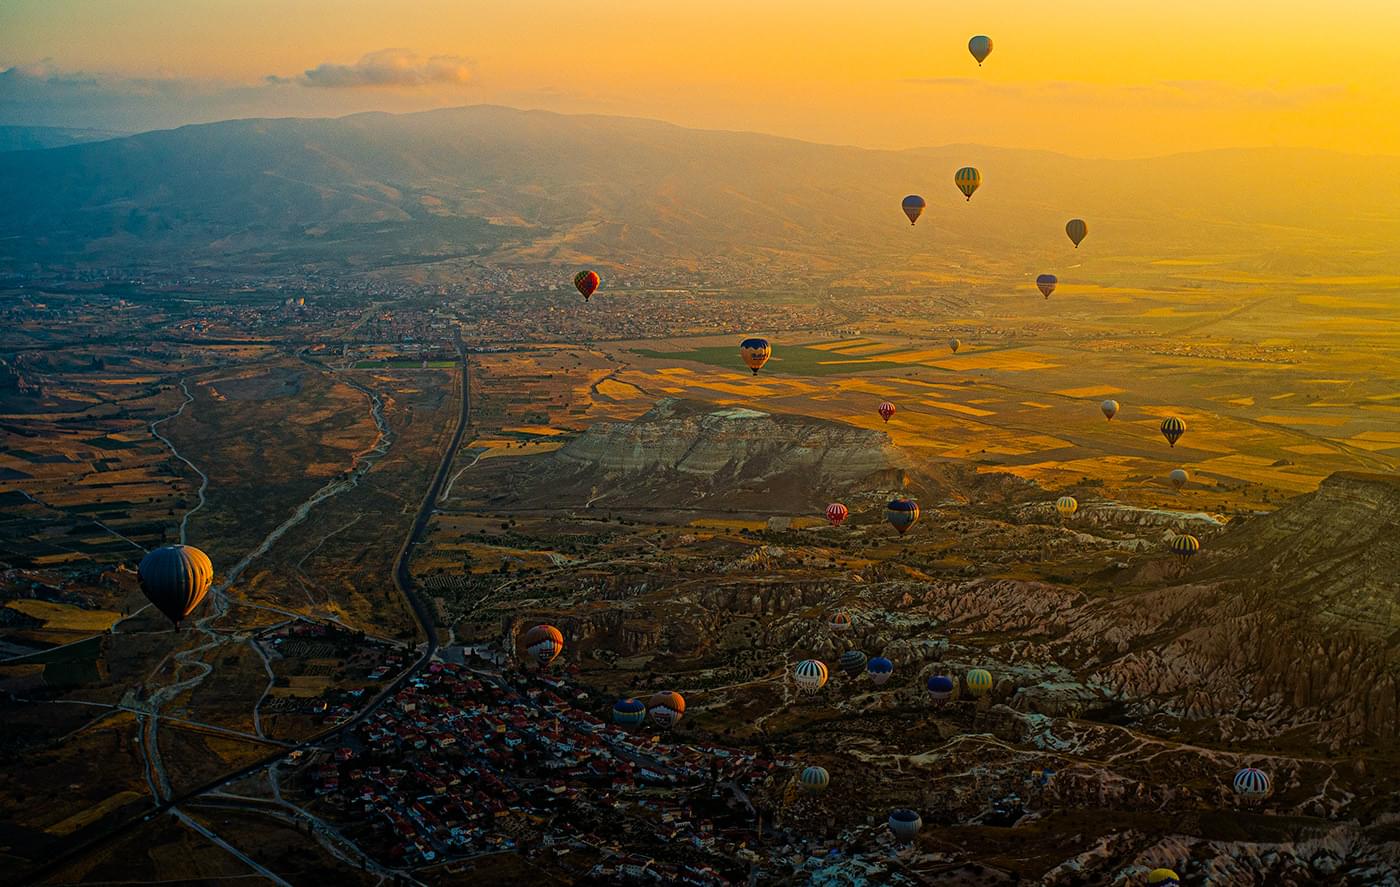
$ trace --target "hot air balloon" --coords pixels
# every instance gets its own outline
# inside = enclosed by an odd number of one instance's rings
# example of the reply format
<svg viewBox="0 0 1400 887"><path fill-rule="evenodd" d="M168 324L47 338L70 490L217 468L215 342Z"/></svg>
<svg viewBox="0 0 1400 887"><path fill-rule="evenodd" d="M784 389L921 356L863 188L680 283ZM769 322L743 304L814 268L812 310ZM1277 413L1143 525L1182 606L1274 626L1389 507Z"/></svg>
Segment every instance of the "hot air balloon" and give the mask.
<svg viewBox="0 0 1400 887"><path fill-rule="evenodd" d="M739 344L741 356L746 365L751 369L754 375L758 374L759 370L771 357L772 349L770 343L764 338L747 338Z"/></svg>
<svg viewBox="0 0 1400 887"><path fill-rule="evenodd" d="M887 423L892 416L896 411L896 407L892 402L884 401L879 404L877 410L882 419Z"/></svg>
<svg viewBox="0 0 1400 887"><path fill-rule="evenodd" d="M147 553L140 562L137 573L140 587L147 599L177 626L202 602L212 583L213 573L211 561L205 553L192 546L177 544L157 548Z"/></svg>
<svg viewBox="0 0 1400 887"><path fill-rule="evenodd" d="M580 271L573 278L574 284L583 297L587 301L600 285L601 280L597 272L591 271Z"/></svg>
<svg viewBox="0 0 1400 887"><path fill-rule="evenodd" d="M1057 286L1058 281L1056 276L1052 274L1040 274L1035 281L1037 286L1047 300Z"/></svg>
<svg viewBox="0 0 1400 887"><path fill-rule="evenodd" d="M1168 478L1173 487L1179 490L1183 488L1189 481L1189 474L1184 468L1176 468L1169 473Z"/></svg>
<svg viewBox="0 0 1400 887"><path fill-rule="evenodd" d="M663 727L673 727L683 716L685 709L685 700L680 694L673 691L663 691L653 695L647 703L647 712L654 722Z"/></svg>
<svg viewBox="0 0 1400 887"><path fill-rule="evenodd" d="M1150 871L1147 877L1147 884L1152 885L1180 885L1180 878L1173 870L1165 868L1157 868Z"/></svg>
<svg viewBox="0 0 1400 887"><path fill-rule="evenodd" d="M968 201L981 184L982 178L980 171L973 167L968 166L959 169L955 174L955 184Z"/></svg>
<svg viewBox="0 0 1400 887"><path fill-rule="evenodd" d="M829 628L834 631L847 631L853 627L853 619L849 612L843 609L838 609L831 614L828 621Z"/></svg>
<svg viewBox="0 0 1400 887"><path fill-rule="evenodd" d="M1199 540L1192 535L1184 534L1173 537L1169 543L1172 551L1184 564L1199 551L1200 545Z"/></svg>
<svg viewBox="0 0 1400 887"><path fill-rule="evenodd" d="M945 705L954 695L956 691L956 682L948 675L932 675L927 679L926 686L935 705L940 706Z"/></svg>
<svg viewBox="0 0 1400 887"><path fill-rule="evenodd" d="M562 634L555 626L540 623L527 631L524 637L524 642L527 652L536 658L542 666L548 666L562 651L564 644Z"/></svg>
<svg viewBox="0 0 1400 887"><path fill-rule="evenodd" d="M1161 422L1160 429L1162 434L1168 441L1170 446L1174 448L1175 444L1186 431L1186 426L1183 420L1177 417L1168 417Z"/></svg>
<svg viewBox="0 0 1400 887"><path fill-rule="evenodd" d="M1233 787L1235 794L1245 801L1251 803L1255 803L1265 799L1271 794L1271 783L1268 775L1261 770L1251 767L1246 767L1237 772L1234 778Z"/></svg>
<svg viewBox="0 0 1400 887"><path fill-rule="evenodd" d="M799 780L803 790L812 794L824 792L829 785L830 779L828 771L820 766L809 766L802 771Z"/></svg>
<svg viewBox="0 0 1400 887"><path fill-rule="evenodd" d="M1070 496L1062 496L1057 499L1054 506L1057 512L1063 517L1069 517L1076 513L1078 508L1078 503L1076 499Z"/></svg>
<svg viewBox="0 0 1400 887"><path fill-rule="evenodd" d="M874 684L878 686L888 681L892 674L893 664L890 660L884 657L876 657L869 660L866 667L867 673Z"/></svg>
<svg viewBox="0 0 1400 887"><path fill-rule="evenodd" d="M1101 404L1101 409L1107 420L1111 421L1120 409L1119 403L1115 400L1111 399L1106 399Z"/></svg>
<svg viewBox="0 0 1400 887"><path fill-rule="evenodd" d="M912 841L922 828L922 820L917 812L907 809L898 809L891 813L888 820L889 828L896 838L902 842Z"/></svg>
<svg viewBox="0 0 1400 887"><path fill-rule="evenodd" d="M838 660L839 668L848 676L854 678L864 671L867 663L867 655L861 650L849 650L842 653Z"/></svg>
<svg viewBox="0 0 1400 887"><path fill-rule="evenodd" d="M968 671L965 678L965 682L971 695L980 698L991 690L993 682L990 672L984 669L976 668Z"/></svg>
<svg viewBox="0 0 1400 887"><path fill-rule="evenodd" d="M955 338L949 338L948 344L952 353L957 354L961 344L959 339Z"/></svg>
<svg viewBox="0 0 1400 887"><path fill-rule="evenodd" d="M827 508L825 513L827 519L833 527L840 526L847 518L849 514L849 510L844 504L838 503L831 503Z"/></svg>
<svg viewBox="0 0 1400 887"><path fill-rule="evenodd" d="M793 673L794 680L800 690L807 693L814 693L821 689L827 682L829 673L826 665L819 660L809 659L800 661L795 667Z"/></svg>
<svg viewBox="0 0 1400 887"><path fill-rule="evenodd" d="M885 513L887 521L898 531L900 535L904 535L919 519L919 506L914 500L901 497L890 501L887 505Z"/></svg>
<svg viewBox="0 0 1400 887"><path fill-rule="evenodd" d="M911 226L914 225L926 206L926 201L920 195L907 195L902 202L902 209L911 222Z"/></svg>
<svg viewBox="0 0 1400 887"><path fill-rule="evenodd" d="M1067 234L1077 248L1087 234L1087 224L1081 219L1072 219L1066 225L1065 229Z"/></svg>
<svg viewBox="0 0 1400 887"><path fill-rule="evenodd" d="M969 51L977 61L980 67L992 50L992 42L989 37L982 35L972 37L969 41L968 46Z"/></svg>
<svg viewBox="0 0 1400 887"><path fill-rule="evenodd" d="M646 705L639 700L634 698L627 698L618 701L613 705L612 716L614 723L623 726L638 726L645 720L646 712Z"/></svg>

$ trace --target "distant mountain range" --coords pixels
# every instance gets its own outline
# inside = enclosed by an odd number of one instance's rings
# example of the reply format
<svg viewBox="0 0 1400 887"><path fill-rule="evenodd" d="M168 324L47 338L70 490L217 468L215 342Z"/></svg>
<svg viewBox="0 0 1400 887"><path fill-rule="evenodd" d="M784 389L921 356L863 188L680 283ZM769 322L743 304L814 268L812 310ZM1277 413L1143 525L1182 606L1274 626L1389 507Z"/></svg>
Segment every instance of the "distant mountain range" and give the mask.
<svg viewBox="0 0 1400 887"><path fill-rule="evenodd" d="M1040 152L971 146L885 151L815 144L765 135L688 129L655 121L474 106L403 115L372 113L333 119L236 120L0 156L0 269L68 262L230 268L309 266L372 267L466 257L501 263L599 263L603 268L747 264L771 270L826 273L863 268L926 270L1032 268L1071 249L1062 227L1074 215L1088 219L1091 233L1079 255L1128 260L1206 256L1277 274L1393 272L1400 257L1400 157L1356 157L1294 149L1229 150L1142 160L1087 160ZM951 182L955 168L978 165L985 183L969 205ZM930 208L912 231L899 209L900 199L911 191L927 197Z"/></svg>
<svg viewBox="0 0 1400 887"><path fill-rule="evenodd" d="M0 152L45 149L122 137L130 134L125 133L91 129L79 129L39 126L18 126L0 125Z"/></svg>

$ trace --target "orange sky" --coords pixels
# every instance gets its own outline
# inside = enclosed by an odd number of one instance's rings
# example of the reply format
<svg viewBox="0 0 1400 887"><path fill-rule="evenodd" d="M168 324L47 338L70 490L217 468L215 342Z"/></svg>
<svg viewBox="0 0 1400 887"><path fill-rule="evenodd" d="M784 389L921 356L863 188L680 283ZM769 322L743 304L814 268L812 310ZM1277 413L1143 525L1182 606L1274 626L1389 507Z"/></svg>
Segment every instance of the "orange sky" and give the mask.
<svg viewBox="0 0 1400 887"><path fill-rule="evenodd" d="M856 2L589 0L336 0L5 0L0 5L0 69L18 66L37 96L48 80L87 73L136 107L152 82L188 84L161 111L193 120L252 114L327 114L369 109L402 110L480 102L655 117L687 125L770 132L821 141L890 148L968 142L1048 149L1089 156L1139 156L1221 146L1302 145L1366 153L1400 153L1400 3L1395 0L1169 0L991 0L957 3L911 0ZM408 82L376 82L359 59L389 48L403 51L385 58L409 71ZM9 100L0 83L0 118L35 117L43 99ZM981 70L966 51L966 40L978 32L992 36L996 50ZM331 76L313 84L304 73L325 63Z"/></svg>

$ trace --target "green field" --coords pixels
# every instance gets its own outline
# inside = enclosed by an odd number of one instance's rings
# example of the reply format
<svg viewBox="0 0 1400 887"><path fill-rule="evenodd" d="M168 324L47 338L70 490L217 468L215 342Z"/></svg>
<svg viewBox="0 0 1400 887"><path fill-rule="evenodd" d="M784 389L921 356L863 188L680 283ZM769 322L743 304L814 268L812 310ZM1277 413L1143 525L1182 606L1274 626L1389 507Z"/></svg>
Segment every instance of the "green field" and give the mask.
<svg viewBox="0 0 1400 887"><path fill-rule="evenodd" d="M775 346L773 355L762 371L769 374L782 373L809 376L844 375L875 370L890 371L908 369L907 365L873 359L868 362L842 362L856 359L831 352L799 346ZM636 353L649 357L666 360L686 360L728 368L744 368L736 343L735 347L707 346L684 352L658 352L637 348Z"/></svg>

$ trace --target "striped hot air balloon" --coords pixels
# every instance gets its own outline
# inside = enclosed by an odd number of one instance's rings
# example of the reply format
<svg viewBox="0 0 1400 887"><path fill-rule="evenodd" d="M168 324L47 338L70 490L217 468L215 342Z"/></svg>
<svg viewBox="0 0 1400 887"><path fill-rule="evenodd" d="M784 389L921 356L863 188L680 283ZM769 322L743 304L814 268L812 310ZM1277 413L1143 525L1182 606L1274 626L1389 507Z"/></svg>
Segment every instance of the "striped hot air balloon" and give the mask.
<svg viewBox="0 0 1400 887"><path fill-rule="evenodd" d="M1101 404L1101 409L1107 420L1111 421L1116 415L1120 409L1120 405L1116 400L1110 399L1106 399Z"/></svg>
<svg viewBox="0 0 1400 887"><path fill-rule="evenodd" d="M893 662L886 657L876 657L869 660L866 667L868 675L873 683L878 686L882 685L890 679L893 671Z"/></svg>
<svg viewBox="0 0 1400 887"><path fill-rule="evenodd" d="M1066 224L1065 229L1068 236L1074 244L1076 249L1087 235L1088 230L1086 222L1084 220L1076 218L1071 220Z"/></svg>
<svg viewBox="0 0 1400 887"><path fill-rule="evenodd" d="M682 718L686 706L684 698L680 694L673 691L665 691L654 694L647 703L647 712L653 721L663 727L672 727Z"/></svg>
<svg viewBox="0 0 1400 887"><path fill-rule="evenodd" d="M976 60L980 67L990 54L993 47L991 39L984 35L978 35L973 37L969 40L968 47L970 53Z"/></svg>
<svg viewBox="0 0 1400 887"><path fill-rule="evenodd" d="M1184 468L1176 468L1171 471L1168 476L1169 481L1174 488L1178 490L1182 489L1189 482L1189 474Z"/></svg>
<svg viewBox="0 0 1400 887"><path fill-rule="evenodd" d="M887 424L896 411L895 405L889 401L883 401L878 405L877 412Z"/></svg>
<svg viewBox="0 0 1400 887"><path fill-rule="evenodd" d="M742 341L739 346L742 360L751 369L753 374L757 375L760 369L764 366L771 356L772 348L767 339L752 337Z"/></svg>
<svg viewBox="0 0 1400 887"><path fill-rule="evenodd" d="M980 698L992 689L993 681L992 676L989 671L979 668L975 668L968 671L965 677L965 682L970 694L976 698Z"/></svg>
<svg viewBox="0 0 1400 887"><path fill-rule="evenodd" d="M138 565L137 576L141 590L151 603L177 626L200 605L212 584L213 570L211 561L203 551L192 546L179 544L159 547L147 553Z"/></svg>
<svg viewBox="0 0 1400 887"><path fill-rule="evenodd" d="M902 207L903 211L910 220L911 226L914 225L926 207L926 201L920 195L907 195L902 202Z"/></svg>
<svg viewBox="0 0 1400 887"><path fill-rule="evenodd" d="M541 624L533 627L525 633L524 642L527 652L539 661L542 667L550 665L562 651L564 644L562 634L556 627L546 624Z"/></svg>
<svg viewBox="0 0 1400 887"><path fill-rule="evenodd" d="M890 501L887 505L885 513L887 521L898 531L900 535L904 535L918 520L920 513L918 504L914 500L901 497Z"/></svg>
<svg viewBox="0 0 1400 887"><path fill-rule="evenodd" d="M842 653L838 661L839 668L848 676L854 678L864 671L867 663L867 655L861 650L849 650Z"/></svg>
<svg viewBox="0 0 1400 887"><path fill-rule="evenodd" d="M574 284L586 302L600 285L601 281L599 275L595 272L590 270L588 271L581 271L576 274L573 279Z"/></svg>
<svg viewBox="0 0 1400 887"><path fill-rule="evenodd" d="M953 678L947 675L936 675L928 677L926 684L931 699L936 706L944 705L953 698L956 692L956 683Z"/></svg>
<svg viewBox="0 0 1400 887"><path fill-rule="evenodd" d="M1062 496L1057 499L1054 506L1057 512L1063 517L1069 517L1075 514L1078 508L1078 502L1074 497L1068 496Z"/></svg>
<svg viewBox="0 0 1400 887"><path fill-rule="evenodd" d="M832 503L827 506L825 514L827 519L833 527L840 526L847 518L849 514L849 510L844 504L838 503Z"/></svg>
<svg viewBox="0 0 1400 887"><path fill-rule="evenodd" d="M640 725L646 718L646 705L636 698L627 698L617 701L614 705L612 711L612 717L615 724L628 727Z"/></svg>
<svg viewBox="0 0 1400 887"><path fill-rule="evenodd" d="M922 819L917 812L907 809L897 809L890 814L888 821L889 828L895 837L902 842L912 841L922 828Z"/></svg>
<svg viewBox="0 0 1400 887"><path fill-rule="evenodd" d="M959 169L955 174L955 184L969 202L973 194L980 186L982 179L980 171L973 167L967 166Z"/></svg>
<svg viewBox="0 0 1400 887"><path fill-rule="evenodd" d="M1174 448L1175 443L1179 440L1186 430L1186 425L1182 419L1173 416L1164 419L1159 427L1162 434L1168 441L1170 446Z"/></svg>
<svg viewBox="0 0 1400 887"><path fill-rule="evenodd" d="M829 773L825 768L813 765L806 768L802 771L799 780L801 786L804 791L815 794L825 791L829 785L830 781Z"/></svg>
<svg viewBox="0 0 1400 887"><path fill-rule="evenodd" d="M1056 288L1058 281L1055 275L1046 273L1038 276L1035 281L1037 286L1047 300Z"/></svg>
<svg viewBox="0 0 1400 887"><path fill-rule="evenodd" d="M1237 772L1233 781L1233 789L1236 795L1248 803L1257 803L1267 798L1271 793L1272 789L1271 782L1267 774L1261 770L1253 767L1246 767Z"/></svg>
<svg viewBox="0 0 1400 887"><path fill-rule="evenodd" d="M1146 882L1150 885L1180 885L1180 878L1173 870L1165 868L1157 868L1149 871Z"/></svg>
<svg viewBox="0 0 1400 887"><path fill-rule="evenodd" d="M808 659L800 661L795 667L793 673L794 680L799 689L806 693L814 693L821 689L828 681L829 674L827 666L819 660L813 659Z"/></svg>
<svg viewBox="0 0 1400 887"><path fill-rule="evenodd" d="M1184 563L1190 560L1200 549L1200 544L1198 539L1192 535L1183 534L1172 537L1169 544L1172 552Z"/></svg>
<svg viewBox="0 0 1400 887"><path fill-rule="evenodd" d="M834 631L849 631L853 626L853 618L847 609L839 609L832 612L828 619L828 627Z"/></svg>
<svg viewBox="0 0 1400 887"><path fill-rule="evenodd" d="M952 353L956 354L959 350L961 343L958 338L950 338L947 342Z"/></svg>

